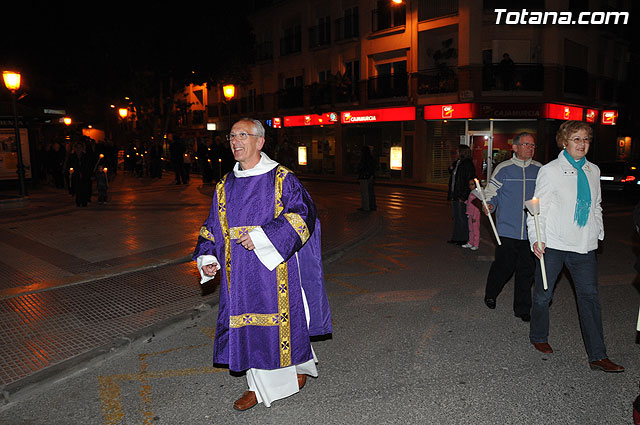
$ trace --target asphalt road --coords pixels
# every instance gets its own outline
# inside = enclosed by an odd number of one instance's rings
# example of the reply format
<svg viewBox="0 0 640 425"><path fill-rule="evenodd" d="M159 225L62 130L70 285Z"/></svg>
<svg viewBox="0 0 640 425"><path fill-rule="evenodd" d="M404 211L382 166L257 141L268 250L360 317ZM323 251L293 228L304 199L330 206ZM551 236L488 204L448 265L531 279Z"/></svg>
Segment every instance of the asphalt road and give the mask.
<svg viewBox="0 0 640 425"><path fill-rule="evenodd" d="M512 315L512 284L499 296L497 310L488 310L482 302L486 277L493 255L493 243L487 222L483 228L480 249L475 252L446 244L451 228L450 211L441 193L402 188L378 187L379 210L385 221L377 234L326 267L325 273L335 328L332 338L313 343L319 362L319 378L309 380L301 393L273 403L271 409L259 405L245 412L235 412L231 406L246 388L246 380L211 366L212 342L217 309L205 306L188 320L176 323L116 354L95 360L91 365L57 381L44 383L39 390L21 400L0 407L0 424L291 424L632 424L631 404L637 395L640 366L635 328L639 306L638 283L633 265L640 243L632 228L632 204L620 202L605 204L605 240L599 254L600 289L605 335L609 357L627 368L621 375L590 371L581 337L573 289L565 274L558 283L551 312L551 344L556 352L548 356L535 351L528 340L528 325ZM313 197L352 206L356 185L336 185L330 190L311 184Z"/></svg>

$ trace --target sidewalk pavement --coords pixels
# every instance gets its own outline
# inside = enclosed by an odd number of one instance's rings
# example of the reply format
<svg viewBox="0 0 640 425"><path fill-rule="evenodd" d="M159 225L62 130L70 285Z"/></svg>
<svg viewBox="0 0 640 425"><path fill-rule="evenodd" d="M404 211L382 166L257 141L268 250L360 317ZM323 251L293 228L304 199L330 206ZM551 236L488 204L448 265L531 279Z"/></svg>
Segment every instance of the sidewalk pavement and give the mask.
<svg viewBox="0 0 640 425"><path fill-rule="evenodd" d="M134 340L147 337L171 323L188 319L204 304L217 304L217 284L199 286L199 276L190 258L201 225L208 213L214 185L202 185L198 175L187 185L175 185L170 175L160 179L139 179L122 173L110 184L108 204L100 205L95 200L86 208L76 207L73 197L65 190L46 186L36 190L31 189L27 199L18 200L5 190L0 195L0 359L0 389L6 402L45 379L57 377L92 360L129 345ZM338 258L342 253L372 236L382 223L380 214L360 214L355 221L349 209L336 205L324 205L316 199L322 226L323 258L326 264Z"/></svg>

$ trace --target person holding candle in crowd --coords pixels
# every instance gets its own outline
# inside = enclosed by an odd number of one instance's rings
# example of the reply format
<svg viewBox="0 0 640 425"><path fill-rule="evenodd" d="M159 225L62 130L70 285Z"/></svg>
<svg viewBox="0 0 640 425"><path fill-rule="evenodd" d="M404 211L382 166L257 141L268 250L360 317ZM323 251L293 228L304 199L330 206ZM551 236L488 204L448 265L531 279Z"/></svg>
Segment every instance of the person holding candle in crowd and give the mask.
<svg viewBox="0 0 640 425"><path fill-rule="evenodd" d="M465 203L468 197L470 191L468 182L476 176L475 168L471 158L472 154L469 146L460 144L457 150L458 158L450 166L448 170L450 174L448 198L452 203L453 230L451 239L447 242L461 246L468 242L469 236L468 222Z"/></svg>
<svg viewBox="0 0 640 425"><path fill-rule="evenodd" d="M211 279L221 269L220 300L214 347L213 363L228 365L229 370L237 372L246 371L248 390L233 404L236 410L246 410L262 402L268 408L273 401L295 394L305 385L307 375L317 377L316 360L309 336L331 334L331 315L324 285L320 240L320 226L315 205L309 194L291 171L272 160L261 151L265 141L265 131L260 121L245 118L234 124L228 137L236 162L234 169L219 181L214 192L210 213L201 229L193 257L201 274L201 284Z"/></svg>
<svg viewBox="0 0 640 425"><path fill-rule="evenodd" d="M556 280L565 264L574 282L582 334L587 353L590 369L608 372L623 372L624 368L608 359L605 345L598 289L596 255L599 240L604 240L604 231L601 205L600 169L586 159L592 140L593 129L583 121L567 121L561 125L556 135L557 146L562 150L557 158L541 168L536 181L535 197L539 199L540 211L539 218L541 249L538 245L533 215L528 218L528 229L531 248L538 258L544 257L548 287L548 291L543 288L540 262L537 262L530 328L530 341L538 351L548 354L554 352L548 342L549 330L549 309Z"/></svg>
<svg viewBox="0 0 640 425"><path fill-rule="evenodd" d="M515 271L513 311L515 316L526 322L530 321L531 299L531 290L534 280L535 262L530 250L526 224L526 211L523 203L533 196L537 174L542 164L532 159L534 154L536 145L532 134L523 131L514 137L512 145L513 155L511 159L501 162L496 168L485 190L485 195L489 211L484 210L486 214L496 213L497 230L502 243L495 247L495 259L492 264L487 278L484 301L488 308L496 309L497 298Z"/></svg>

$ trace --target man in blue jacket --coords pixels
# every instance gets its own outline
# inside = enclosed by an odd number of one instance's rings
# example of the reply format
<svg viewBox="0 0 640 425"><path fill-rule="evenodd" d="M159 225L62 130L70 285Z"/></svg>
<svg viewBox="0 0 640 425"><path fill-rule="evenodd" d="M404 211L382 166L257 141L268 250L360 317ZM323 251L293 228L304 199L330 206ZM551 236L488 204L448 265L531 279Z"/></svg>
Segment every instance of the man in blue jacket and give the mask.
<svg viewBox="0 0 640 425"><path fill-rule="evenodd" d="M526 223L527 219L524 201L533 198L537 174L542 164L532 159L535 151L535 142L532 134L524 132L514 137L512 147L514 154L512 158L501 163L497 166L487 186L485 194L489 208L485 213L496 212L497 231L503 245L497 245L495 251L495 259L491 266L487 280L484 302L491 309L495 309L497 297L511 277L515 273L514 299L513 306L515 316L526 322L530 321L531 297L531 287L534 281L535 261L529 245Z"/></svg>

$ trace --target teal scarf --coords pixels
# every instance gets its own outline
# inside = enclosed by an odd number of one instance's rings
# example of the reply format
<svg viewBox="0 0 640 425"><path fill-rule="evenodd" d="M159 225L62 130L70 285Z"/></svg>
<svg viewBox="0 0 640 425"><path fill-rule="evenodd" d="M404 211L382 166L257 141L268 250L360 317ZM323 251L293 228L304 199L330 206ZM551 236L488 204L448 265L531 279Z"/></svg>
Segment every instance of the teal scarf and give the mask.
<svg viewBox="0 0 640 425"><path fill-rule="evenodd" d="M586 161L585 157L576 162L565 149L563 152L565 157L568 161L577 171L577 194L576 205L574 215L574 222L580 227L584 227L586 224L588 219L591 202L591 194L588 180L583 168Z"/></svg>

